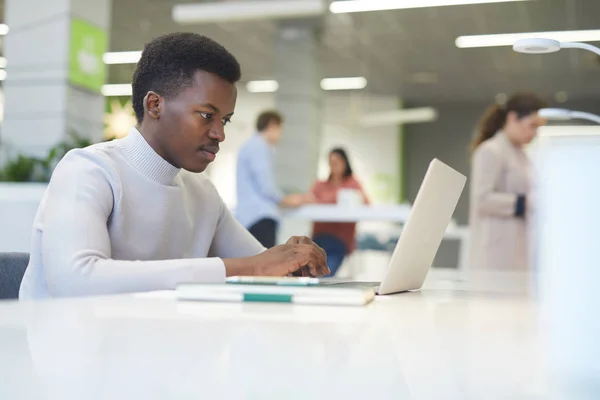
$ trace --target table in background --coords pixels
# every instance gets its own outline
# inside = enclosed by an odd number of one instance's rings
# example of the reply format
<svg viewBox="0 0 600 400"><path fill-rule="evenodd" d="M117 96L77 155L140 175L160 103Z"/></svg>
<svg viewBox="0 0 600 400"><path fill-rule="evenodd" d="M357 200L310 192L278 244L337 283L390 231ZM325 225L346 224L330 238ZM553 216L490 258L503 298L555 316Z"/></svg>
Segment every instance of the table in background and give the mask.
<svg viewBox="0 0 600 400"><path fill-rule="evenodd" d="M351 222L378 221L405 224L410 214L411 206L407 204L391 205L351 206L344 206L324 204L319 204L315 205L307 205L296 209L286 210L283 214L285 218L308 220L314 222ZM456 225L453 220L447 228L444 239L457 240L460 242L457 266L458 274L462 279L466 279L468 272L469 240L469 231L468 226L462 226Z"/></svg>

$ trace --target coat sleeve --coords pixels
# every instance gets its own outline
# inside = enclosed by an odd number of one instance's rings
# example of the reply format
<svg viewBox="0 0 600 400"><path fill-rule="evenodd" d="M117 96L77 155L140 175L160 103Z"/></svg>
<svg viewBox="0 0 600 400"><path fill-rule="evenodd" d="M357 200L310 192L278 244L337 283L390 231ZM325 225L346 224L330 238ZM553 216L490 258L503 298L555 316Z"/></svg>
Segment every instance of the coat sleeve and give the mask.
<svg viewBox="0 0 600 400"><path fill-rule="evenodd" d="M514 217L519 199L519 194L503 192L497 190L501 178L502 170L502 156L499 152L492 148L487 146L482 146L474 152L472 163L471 190L471 199L475 212L481 215L487 215L499 217Z"/></svg>

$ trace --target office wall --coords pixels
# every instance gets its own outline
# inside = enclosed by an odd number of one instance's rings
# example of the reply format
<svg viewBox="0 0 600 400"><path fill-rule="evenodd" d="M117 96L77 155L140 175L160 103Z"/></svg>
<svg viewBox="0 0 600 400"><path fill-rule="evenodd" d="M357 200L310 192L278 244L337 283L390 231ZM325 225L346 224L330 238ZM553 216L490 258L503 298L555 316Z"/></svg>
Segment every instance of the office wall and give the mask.
<svg viewBox="0 0 600 400"><path fill-rule="evenodd" d="M438 111L439 116L436 121L428 123L406 125L404 129L404 146L405 187L407 200L413 202L429 163L433 158L437 158L465 174L469 174L468 147L478 120L480 116L485 110L488 105L477 103L442 103L433 105ZM464 190L455 214L458 224L467 224L468 214L468 190Z"/></svg>

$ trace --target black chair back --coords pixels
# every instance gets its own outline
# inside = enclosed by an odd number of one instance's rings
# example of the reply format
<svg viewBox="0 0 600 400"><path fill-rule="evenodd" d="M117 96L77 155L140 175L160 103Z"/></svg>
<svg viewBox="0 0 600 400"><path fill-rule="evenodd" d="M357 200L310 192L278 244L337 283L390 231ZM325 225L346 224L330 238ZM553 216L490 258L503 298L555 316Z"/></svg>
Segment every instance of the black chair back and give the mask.
<svg viewBox="0 0 600 400"><path fill-rule="evenodd" d="M0 253L0 299L18 299L20 285L29 261L29 254L25 253Z"/></svg>

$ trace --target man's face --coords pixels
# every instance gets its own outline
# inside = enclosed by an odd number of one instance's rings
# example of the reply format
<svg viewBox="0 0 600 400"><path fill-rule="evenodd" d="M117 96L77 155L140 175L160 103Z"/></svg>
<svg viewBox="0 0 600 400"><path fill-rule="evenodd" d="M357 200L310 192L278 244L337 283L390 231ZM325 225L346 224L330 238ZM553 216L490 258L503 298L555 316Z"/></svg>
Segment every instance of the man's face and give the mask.
<svg viewBox="0 0 600 400"><path fill-rule="evenodd" d="M219 149L219 144L225 140L224 126L228 123L234 111L237 95L236 86L232 84L214 74L203 71L197 71L194 76L193 85L184 89L175 97L171 99L160 98L160 110L159 117L155 120L158 124L158 134L156 138L164 158L174 166L196 173L204 171L210 162L214 160Z"/></svg>
<svg viewBox="0 0 600 400"><path fill-rule="evenodd" d="M283 131L283 127L281 123L271 122L270 122L267 128L267 135L269 143L273 145L277 145L279 142L281 138Z"/></svg>

